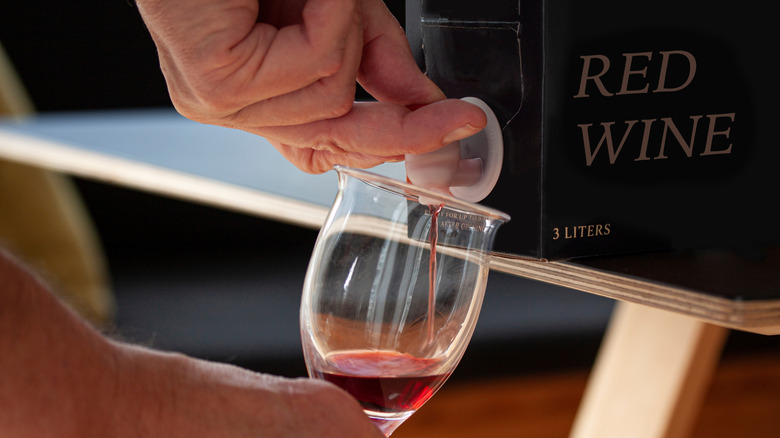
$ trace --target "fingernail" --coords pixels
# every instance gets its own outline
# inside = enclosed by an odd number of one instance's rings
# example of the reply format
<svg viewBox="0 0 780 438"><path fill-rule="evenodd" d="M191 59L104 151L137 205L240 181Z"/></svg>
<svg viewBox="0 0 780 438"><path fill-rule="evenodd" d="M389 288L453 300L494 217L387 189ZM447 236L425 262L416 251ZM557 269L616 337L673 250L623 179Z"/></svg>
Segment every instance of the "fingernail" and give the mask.
<svg viewBox="0 0 780 438"><path fill-rule="evenodd" d="M448 144L453 142L470 136L477 133L481 130L469 124L467 124L452 131L445 136L443 140L443 144Z"/></svg>

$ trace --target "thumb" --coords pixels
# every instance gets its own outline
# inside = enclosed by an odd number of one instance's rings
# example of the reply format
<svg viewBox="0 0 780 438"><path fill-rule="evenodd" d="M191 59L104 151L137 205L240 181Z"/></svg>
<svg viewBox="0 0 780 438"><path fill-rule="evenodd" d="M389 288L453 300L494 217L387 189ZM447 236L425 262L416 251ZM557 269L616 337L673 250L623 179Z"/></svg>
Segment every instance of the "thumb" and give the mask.
<svg viewBox="0 0 780 438"><path fill-rule="evenodd" d="M363 7L364 44L361 64L357 76L358 81L368 93L380 101L393 103L405 106L426 104L445 99L444 93L428 78L419 69L414 59L403 29L382 1L367 0Z"/></svg>

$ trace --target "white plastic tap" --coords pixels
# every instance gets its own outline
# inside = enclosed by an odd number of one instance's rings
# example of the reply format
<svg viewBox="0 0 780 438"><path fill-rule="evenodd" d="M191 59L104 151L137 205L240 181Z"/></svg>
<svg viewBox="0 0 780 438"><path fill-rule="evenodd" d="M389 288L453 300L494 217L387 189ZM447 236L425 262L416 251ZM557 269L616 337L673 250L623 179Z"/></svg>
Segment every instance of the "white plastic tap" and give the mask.
<svg viewBox="0 0 780 438"><path fill-rule="evenodd" d="M474 96L461 99L480 107L486 113L487 125L483 130L476 134L426 154L409 154L405 156L405 165L407 177L412 184L471 202L478 202L484 199L496 185L503 163L503 139L500 127L496 116L486 103Z"/></svg>

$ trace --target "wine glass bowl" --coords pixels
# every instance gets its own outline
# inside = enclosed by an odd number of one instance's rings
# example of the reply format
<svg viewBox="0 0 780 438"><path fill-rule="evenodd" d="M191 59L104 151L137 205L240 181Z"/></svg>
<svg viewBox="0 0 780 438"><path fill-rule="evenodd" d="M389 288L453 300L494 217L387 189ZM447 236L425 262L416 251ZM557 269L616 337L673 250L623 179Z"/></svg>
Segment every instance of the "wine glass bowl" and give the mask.
<svg viewBox="0 0 780 438"><path fill-rule="evenodd" d="M332 382L355 397L371 420L388 436L434 394L452 373L463 354L475 327L488 277L490 250L497 228L509 219L505 214L368 172L337 166L339 192L317 239L305 278L301 309L301 330L304 355L310 376Z"/></svg>

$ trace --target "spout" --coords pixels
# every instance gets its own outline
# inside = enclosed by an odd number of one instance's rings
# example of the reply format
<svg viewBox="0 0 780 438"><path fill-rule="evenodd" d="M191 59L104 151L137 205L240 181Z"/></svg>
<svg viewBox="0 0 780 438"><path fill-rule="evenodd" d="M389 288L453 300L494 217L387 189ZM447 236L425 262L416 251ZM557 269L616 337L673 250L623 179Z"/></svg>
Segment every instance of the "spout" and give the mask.
<svg viewBox="0 0 780 438"><path fill-rule="evenodd" d="M503 162L503 138L496 116L486 103L474 97L467 97L463 100L478 106L484 111L487 117L487 125L483 130L472 136L450 144L430 153L405 155L405 163L407 177L412 184L471 202L478 202L485 198L496 185Z"/></svg>

